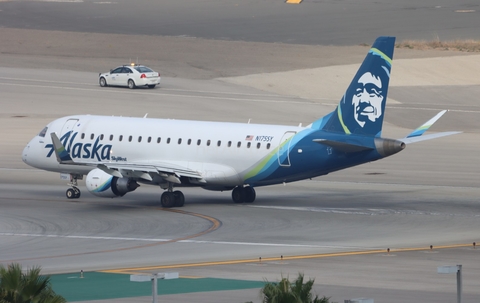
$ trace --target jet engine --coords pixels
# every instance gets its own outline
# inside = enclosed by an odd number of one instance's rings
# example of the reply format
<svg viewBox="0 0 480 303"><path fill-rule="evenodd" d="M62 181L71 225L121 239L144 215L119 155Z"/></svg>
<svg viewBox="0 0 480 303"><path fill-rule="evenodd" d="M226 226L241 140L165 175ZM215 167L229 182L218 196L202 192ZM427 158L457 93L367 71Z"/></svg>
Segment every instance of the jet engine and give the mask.
<svg viewBox="0 0 480 303"><path fill-rule="evenodd" d="M89 192L96 196L103 197L108 197L112 198L116 197L123 196L127 193L133 191L140 186L135 180L128 178L119 178L111 175L97 168L88 173L86 177L86 186Z"/></svg>

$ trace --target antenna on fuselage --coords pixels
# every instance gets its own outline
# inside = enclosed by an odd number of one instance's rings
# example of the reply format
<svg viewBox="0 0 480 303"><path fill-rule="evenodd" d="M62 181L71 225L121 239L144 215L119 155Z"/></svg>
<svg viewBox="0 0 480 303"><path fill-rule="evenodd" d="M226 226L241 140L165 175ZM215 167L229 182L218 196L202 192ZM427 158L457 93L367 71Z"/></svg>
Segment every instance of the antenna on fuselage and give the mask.
<svg viewBox="0 0 480 303"><path fill-rule="evenodd" d="M148 113L147 112L143 118L147 118Z"/></svg>

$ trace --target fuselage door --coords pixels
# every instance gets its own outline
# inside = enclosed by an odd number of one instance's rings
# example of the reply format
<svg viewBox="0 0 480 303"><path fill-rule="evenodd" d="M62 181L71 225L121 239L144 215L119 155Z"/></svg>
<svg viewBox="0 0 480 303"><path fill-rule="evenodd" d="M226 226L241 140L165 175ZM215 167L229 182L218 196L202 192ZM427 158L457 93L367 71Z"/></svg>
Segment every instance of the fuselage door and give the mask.
<svg viewBox="0 0 480 303"><path fill-rule="evenodd" d="M78 119L71 119L67 120L62 128L60 135L60 138L67 133L73 131L74 128L78 121Z"/></svg>
<svg viewBox="0 0 480 303"><path fill-rule="evenodd" d="M279 165L285 167L289 167L291 166L290 159L290 155L291 139L296 133L295 131L288 131L286 132L285 132L281 139L277 155Z"/></svg>

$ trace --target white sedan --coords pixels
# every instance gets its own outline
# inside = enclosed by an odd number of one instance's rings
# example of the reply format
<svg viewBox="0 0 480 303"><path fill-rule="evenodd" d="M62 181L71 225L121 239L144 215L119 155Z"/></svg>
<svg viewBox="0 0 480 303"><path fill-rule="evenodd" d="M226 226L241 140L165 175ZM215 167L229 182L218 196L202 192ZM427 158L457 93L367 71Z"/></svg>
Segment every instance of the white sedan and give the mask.
<svg viewBox="0 0 480 303"><path fill-rule="evenodd" d="M156 72L149 68L145 66L141 65L132 64L130 65L126 65L120 66L114 69L107 73L99 73L99 83L101 87L110 86L128 86L131 90L139 86L146 86L153 89L157 85L159 85L161 80L160 73Z"/></svg>

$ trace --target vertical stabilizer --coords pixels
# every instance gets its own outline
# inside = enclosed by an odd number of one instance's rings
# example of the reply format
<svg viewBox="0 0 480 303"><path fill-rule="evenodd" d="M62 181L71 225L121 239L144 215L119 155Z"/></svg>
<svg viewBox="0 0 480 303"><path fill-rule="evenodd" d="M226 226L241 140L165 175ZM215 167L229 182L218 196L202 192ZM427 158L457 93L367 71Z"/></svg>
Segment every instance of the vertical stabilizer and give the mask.
<svg viewBox="0 0 480 303"><path fill-rule="evenodd" d="M314 123L312 127L317 127L329 131L347 134L361 134L379 137L381 132L385 110L394 47L395 37L378 37L374 43L341 100L335 111Z"/></svg>

